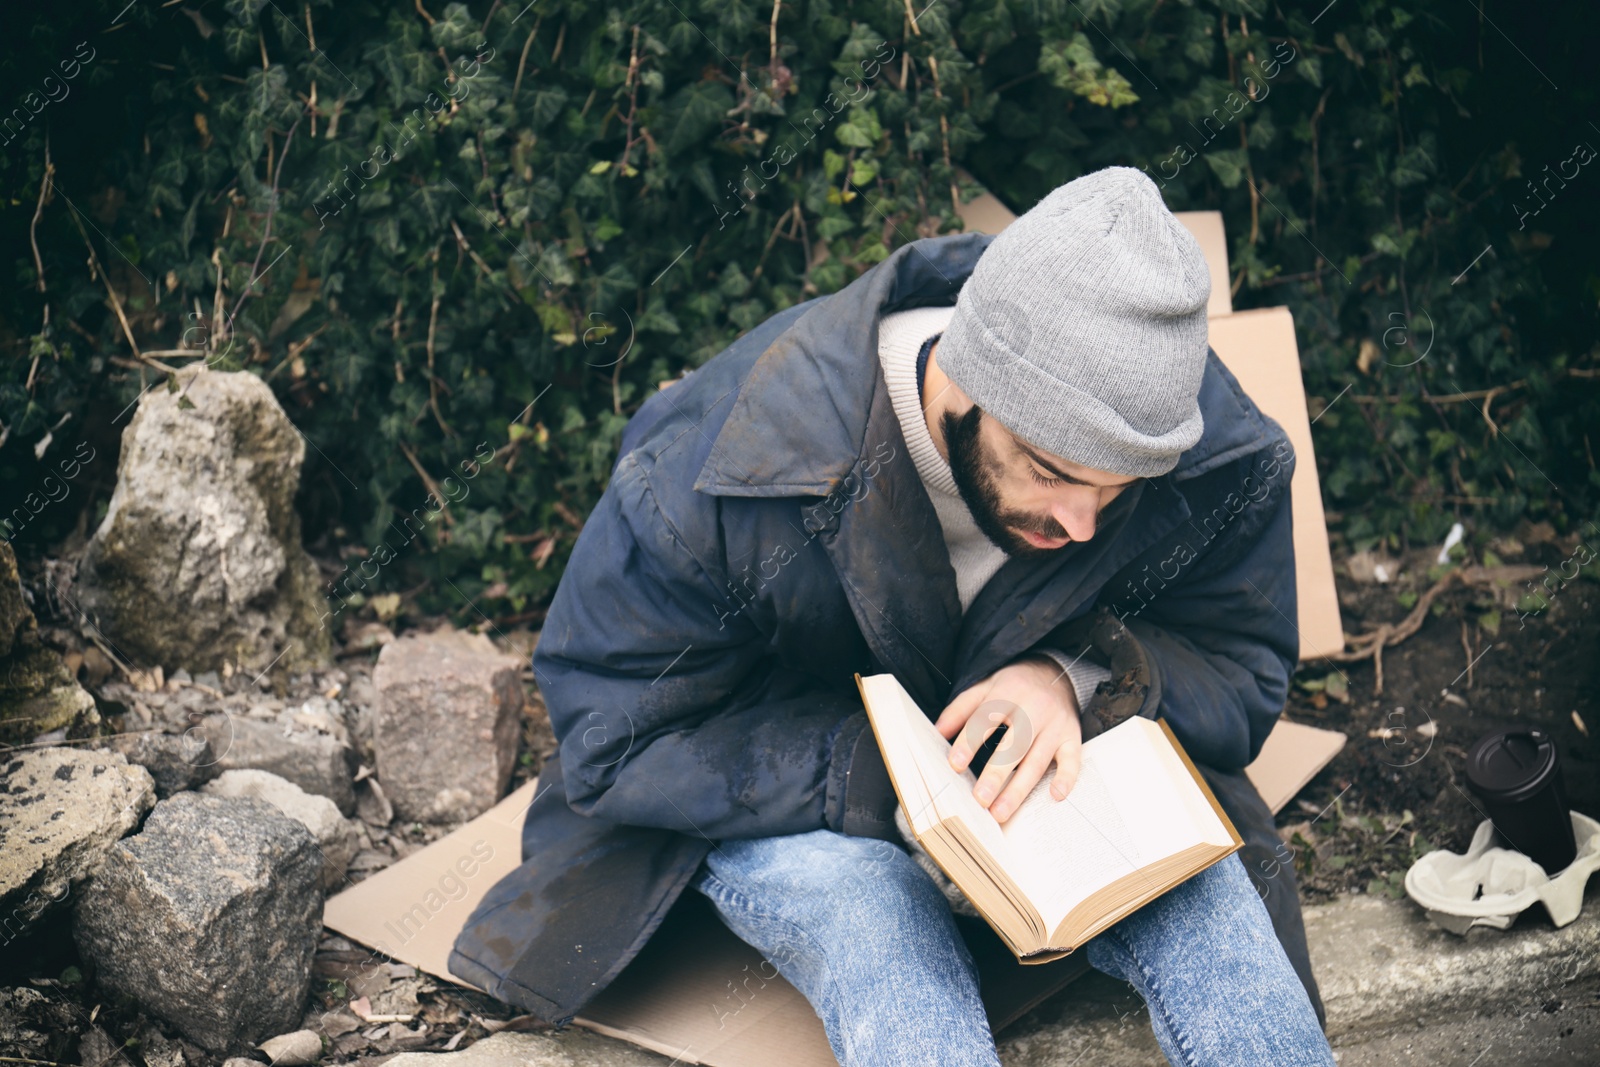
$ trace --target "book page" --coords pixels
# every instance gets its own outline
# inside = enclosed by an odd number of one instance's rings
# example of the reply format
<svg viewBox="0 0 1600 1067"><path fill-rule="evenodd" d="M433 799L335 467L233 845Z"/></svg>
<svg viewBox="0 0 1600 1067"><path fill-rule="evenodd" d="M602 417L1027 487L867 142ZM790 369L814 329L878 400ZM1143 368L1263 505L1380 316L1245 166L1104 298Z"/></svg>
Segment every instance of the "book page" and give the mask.
<svg viewBox="0 0 1600 1067"><path fill-rule="evenodd" d="M913 799L911 790L901 792L908 820L917 831L948 817L961 817L979 841L1003 865L1007 863L1005 842L998 823L971 795L977 780L969 769L958 773L948 764L950 745L892 675L875 675L862 680L863 692L871 697L869 716L876 726L880 714L883 719L885 746L894 764L912 763L919 776L922 796ZM895 766L890 767L898 784L901 778Z"/></svg>
<svg viewBox="0 0 1600 1067"><path fill-rule="evenodd" d="M1075 906L1102 886L1193 845L1203 839L1180 789L1195 790L1186 772L1178 781L1155 745L1170 746L1155 723L1135 717L1084 744L1081 775L1070 794L1059 803L1048 794L1048 784L1056 772L1053 766L1004 827L1009 868L1052 929Z"/></svg>
<svg viewBox="0 0 1600 1067"><path fill-rule="evenodd" d="M1099 888L1142 867L1146 861L1106 782L1101 760L1088 753L1074 789L1059 803L1049 796L1049 786L1055 775L1054 766L1036 785L1012 819L1001 827L1010 853L1015 856L1016 878L1047 918L1058 906L1057 901L1079 901Z"/></svg>

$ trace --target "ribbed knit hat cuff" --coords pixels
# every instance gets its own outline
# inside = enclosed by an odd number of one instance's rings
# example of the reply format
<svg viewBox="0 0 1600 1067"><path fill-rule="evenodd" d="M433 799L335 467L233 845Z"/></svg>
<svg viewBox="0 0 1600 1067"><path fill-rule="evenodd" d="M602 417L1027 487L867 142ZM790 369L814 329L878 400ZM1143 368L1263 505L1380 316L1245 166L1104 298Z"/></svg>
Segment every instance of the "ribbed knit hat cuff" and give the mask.
<svg viewBox="0 0 1600 1067"><path fill-rule="evenodd" d="M1151 436L1135 428L1114 408L1010 351L976 316L957 312L940 340L937 356L942 371L978 406L1019 437L1043 451L1095 470L1131 477L1156 477L1173 470L1182 452L1194 446L1202 436L1204 423L1196 400L1191 400L1182 420L1166 432ZM968 366L983 364L980 373L967 374Z"/></svg>

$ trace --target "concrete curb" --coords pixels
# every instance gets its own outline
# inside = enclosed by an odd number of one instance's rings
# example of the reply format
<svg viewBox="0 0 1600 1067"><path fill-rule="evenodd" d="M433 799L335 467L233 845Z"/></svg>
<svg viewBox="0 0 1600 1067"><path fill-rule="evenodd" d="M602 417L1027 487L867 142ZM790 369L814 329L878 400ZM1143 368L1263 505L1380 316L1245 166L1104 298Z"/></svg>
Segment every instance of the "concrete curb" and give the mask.
<svg viewBox="0 0 1600 1067"><path fill-rule="evenodd" d="M1306 910L1307 937L1328 1016L1328 1034L1335 1039L1413 1024L1419 1019L1498 1012L1511 1004L1554 998L1563 987L1600 975L1600 894L1592 891L1579 918L1561 930L1552 926L1542 907L1531 908L1509 931L1475 928L1462 938L1432 925L1413 902L1356 896Z"/></svg>

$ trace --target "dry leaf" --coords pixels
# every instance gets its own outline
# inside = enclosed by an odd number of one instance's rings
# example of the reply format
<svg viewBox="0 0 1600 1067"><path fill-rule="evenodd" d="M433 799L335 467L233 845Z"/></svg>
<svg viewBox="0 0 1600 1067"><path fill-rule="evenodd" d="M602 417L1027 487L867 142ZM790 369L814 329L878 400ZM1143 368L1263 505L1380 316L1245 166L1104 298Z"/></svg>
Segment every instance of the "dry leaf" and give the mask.
<svg viewBox="0 0 1600 1067"><path fill-rule="evenodd" d="M274 1037L260 1044L258 1048L269 1057L273 1067L307 1067L323 1054L322 1040L316 1032L309 1030L301 1030Z"/></svg>

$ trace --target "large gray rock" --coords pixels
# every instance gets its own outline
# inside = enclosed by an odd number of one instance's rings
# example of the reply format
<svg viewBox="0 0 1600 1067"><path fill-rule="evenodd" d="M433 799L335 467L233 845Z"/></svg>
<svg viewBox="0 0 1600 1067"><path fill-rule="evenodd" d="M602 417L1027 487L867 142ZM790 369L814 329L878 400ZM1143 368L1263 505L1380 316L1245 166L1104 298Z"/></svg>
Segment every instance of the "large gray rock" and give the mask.
<svg viewBox="0 0 1600 1067"><path fill-rule="evenodd" d="M114 845L76 907L73 935L82 957L93 963L103 986L136 1000L209 1051L226 1052L299 1026L321 920L320 853L308 829L261 799L215 797L190 792L159 802L140 833Z"/></svg>
<svg viewBox="0 0 1600 1067"><path fill-rule="evenodd" d="M47 748L22 752L0 762L0 944L8 943L54 904L66 898L72 886L93 874L113 844L133 829L156 802L151 776L116 753Z"/></svg>
<svg viewBox="0 0 1600 1067"><path fill-rule="evenodd" d="M222 668L226 662L252 673L269 668L295 670L327 660L330 634L318 621L326 609L315 566L300 544L300 523L293 505L306 445L262 380L249 372L219 372L200 369L179 371L177 390L154 389L145 395L123 436L117 483L106 515L87 548L77 579L83 605L126 653L137 660L196 672Z"/></svg>
<svg viewBox="0 0 1600 1067"><path fill-rule="evenodd" d="M259 770L230 770L203 786L202 792L208 795L227 797L256 797L270 803L284 814L301 823L312 833L322 854L321 888L326 892L341 884L357 844L354 826L342 816L334 802L326 797L307 793L298 786L270 772Z"/></svg>
<svg viewBox="0 0 1600 1067"><path fill-rule="evenodd" d="M469 819L489 809L503 794L513 768L524 696L519 676L521 662L498 651L486 636L444 629L430 634L405 636L383 647L372 678L379 697L373 739L378 775L395 810L402 818L427 822L444 822Z"/></svg>
<svg viewBox="0 0 1600 1067"><path fill-rule="evenodd" d="M37 622L23 594L15 555L9 541L0 540L0 743L30 740L36 736L78 723L97 723L99 719L93 697L79 685L58 654L41 642Z"/></svg>
<svg viewBox="0 0 1600 1067"><path fill-rule="evenodd" d="M313 731L293 731L283 721L266 721L225 712L206 717L196 734L204 736L215 755L215 766L222 772L240 769L255 769L267 771L292 782L307 793L330 798L344 815L353 814L355 807L351 749L335 737Z"/></svg>

